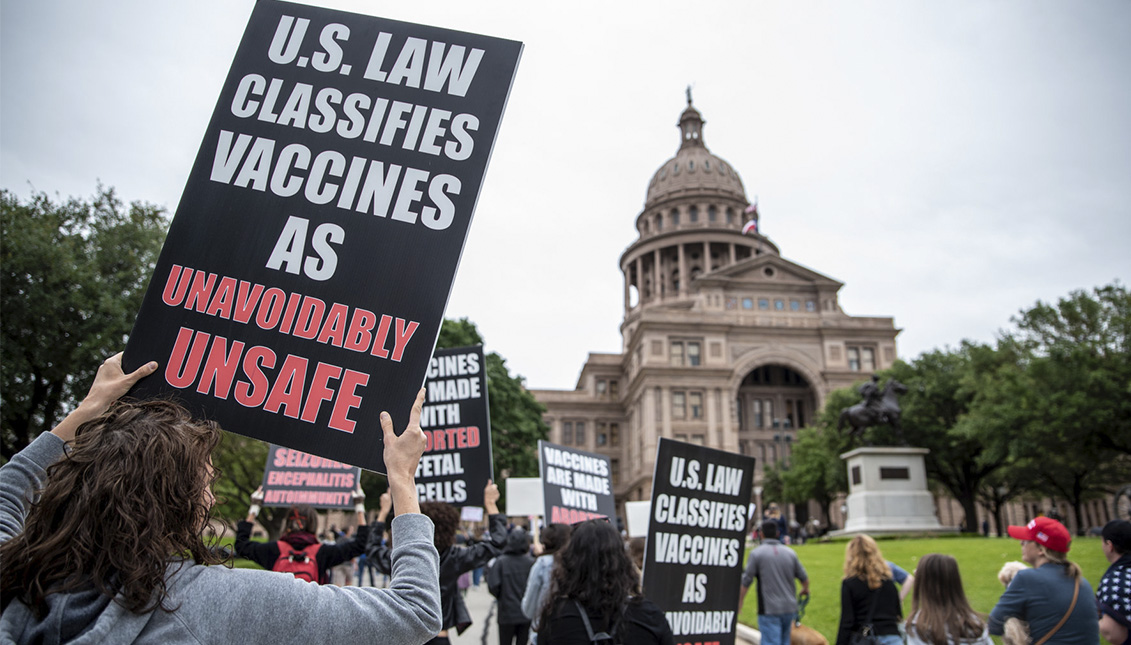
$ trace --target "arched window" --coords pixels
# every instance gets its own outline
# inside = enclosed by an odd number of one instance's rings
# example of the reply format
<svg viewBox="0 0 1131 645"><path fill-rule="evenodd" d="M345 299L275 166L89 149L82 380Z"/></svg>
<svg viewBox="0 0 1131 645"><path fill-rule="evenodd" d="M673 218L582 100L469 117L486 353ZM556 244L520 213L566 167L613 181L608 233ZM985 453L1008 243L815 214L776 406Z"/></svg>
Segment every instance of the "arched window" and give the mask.
<svg viewBox="0 0 1131 645"><path fill-rule="evenodd" d="M717 221L717 209L713 204L708 207L708 221L712 223Z"/></svg>
<svg viewBox="0 0 1131 645"><path fill-rule="evenodd" d="M671 218L673 227L679 226L680 222L680 214L678 209L673 209L671 212Z"/></svg>
<svg viewBox="0 0 1131 645"><path fill-rule="evenodd" d="M663 227L663 218L661 214L657 214L655 218L655 227L658 232L662 231Z"/></svg>
<svg viewBox="0 0 1131 645"><path fill-rule="evenodd" d="M734 223L734 212L732 208L727 208L726 213L726 224L731 225Z"/></svg>
<svg viewBox="0 0 1131 645"><path fill-rule="evenodd" d="M699 211L698 207L693 205L689 209L689 221L693 223L698 222L699 215Z"/></svg>

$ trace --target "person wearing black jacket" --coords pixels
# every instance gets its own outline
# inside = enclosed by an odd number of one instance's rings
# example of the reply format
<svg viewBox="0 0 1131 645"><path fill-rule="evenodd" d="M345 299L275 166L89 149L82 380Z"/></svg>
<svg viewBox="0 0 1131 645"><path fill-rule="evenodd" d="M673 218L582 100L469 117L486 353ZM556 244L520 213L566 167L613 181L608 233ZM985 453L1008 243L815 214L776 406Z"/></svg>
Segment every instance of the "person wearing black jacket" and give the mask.
<svg viewBox="0 0 1131 645"><path fill-rule="evenodd" d="M326 583L330 581L329 573L330 569L363 554L368 541L368 530L364 510L364 496L359 490L355 495L355 508L358 524L358 532L355 538L340 540L334 544L322 544L318 549L315 557L320 583ZM262 501L262 487L252 494L253 503L245 520L238 523L234 548L237 556L250 560L268 570L273 570L280 556L280 548L278 542L259 543L250 540L253 523L259 512L258 501ZM318 513L310 506L293 506L288 510L284 533L280 539L297 552L319 543L317 536Z"/></svg>
<svg viewBox="0 0 1131 645"><path fill-rule="evenodd" d="M523 613L522 602L530 570L535 562L530 552L530 538L523 528L516 528L509 533L503 555L498 556L488 572L487 579L488 590L497 600L500 645L527 645L531 622Z"/></svg>
<svg viewBox="0 0 1131 645"><path fill-rule="evenodd" d="M440 556L439 575L443 629L430 643L434 645L446 645L450 643L447 631L454 626L461 635L473 622L458 587L458 578L464 573L485 565L502 551L507 539L506 516L499 513L497 502L500 496L497 486L489 481L484 491L484 506L488 516L489 539L466 546L455 545L455 536L460 520L460 511L450 504L439 502L424 502L420 504L421 513L431 518L435 526L435 544ZM383 574L391 574L391 554L396 545L383 545L380 539L385 529L385 522L391 509L391 497L386 493L381 496L378 518L370 532L370 540L366 551L367 559Z"/></svg>
<svg viewBox="0 0 1131 645"><path fill-rule="evenodd" d="M841 592L841 613L837 637L835 645L849 645L853 633L859 634L866 628L877 637L880 645L903 645L898 626L903 613L898 591L891 577L891 570L874 540L868 535L857 535L848 543Z"/></svg>

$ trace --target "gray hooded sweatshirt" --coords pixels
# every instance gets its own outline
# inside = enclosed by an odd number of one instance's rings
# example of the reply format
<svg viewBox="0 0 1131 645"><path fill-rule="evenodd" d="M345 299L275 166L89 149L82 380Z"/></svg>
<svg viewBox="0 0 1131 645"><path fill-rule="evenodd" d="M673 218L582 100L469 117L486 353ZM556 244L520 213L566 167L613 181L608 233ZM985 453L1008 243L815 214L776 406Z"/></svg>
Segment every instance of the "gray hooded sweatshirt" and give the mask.
<svg viewBox="0 0 1131 645"><path fill-rule="evenodd" d="M425 515L398 515L393 524L392 580L388 589L326 586L310 583L286 573L200 565L184 560L170 561L167 581L169 596L164 605L175 609L135 614L95 591L48 595L49 612L40 620L19 600L12 600L0 616L0 644L21 643L129 644L133 643L243 645L309 645L320 642L339 644L425 643L441 629L439 593L438 554L433 543L434 524ZM44 484L46 467L64 455L64 443L56 436L46 432L0 469L0 543L22 532L31 494Z"/></svg>

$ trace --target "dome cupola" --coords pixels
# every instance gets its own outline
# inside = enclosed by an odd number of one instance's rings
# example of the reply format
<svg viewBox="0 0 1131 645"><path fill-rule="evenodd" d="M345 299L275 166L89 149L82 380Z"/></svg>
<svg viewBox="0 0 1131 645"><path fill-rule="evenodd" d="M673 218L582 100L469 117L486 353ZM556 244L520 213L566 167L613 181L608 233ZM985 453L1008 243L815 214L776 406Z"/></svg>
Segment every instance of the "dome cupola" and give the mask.
<svg viewBox="0 0 1131 645"><path fill-rule="evenodd" d="M704 120L693 104L688 90L688 103L679 120L680 146L675 156L664 163L654 174L648 186L645 209L664 201L691 193L716 195L735 198L744 202L746 198L742 181L730 164L710 152L705 144L703 133Z"/></svg>

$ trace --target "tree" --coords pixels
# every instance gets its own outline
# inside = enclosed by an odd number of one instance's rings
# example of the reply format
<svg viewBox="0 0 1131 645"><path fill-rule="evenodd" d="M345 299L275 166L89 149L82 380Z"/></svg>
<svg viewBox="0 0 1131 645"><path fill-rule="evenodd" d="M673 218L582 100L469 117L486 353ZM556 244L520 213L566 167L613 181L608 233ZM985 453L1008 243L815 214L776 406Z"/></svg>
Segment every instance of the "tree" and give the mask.
<svg viewBox="0 0 1131 645"><path fill-rule="evenodd" d="M911 363L898 362L884 374L906 384L910 390L900 398L905 436L910 444L930 449L925 459L928 477L947 490L962 507L965 515L964 531L976 533L976 503L984 481L1009 461L1007 451L991 449L1004 434L981 417L970 417L970 410L985 384L997 377L1003 361L1009 359L990 346L964 341L957 350L937 350L922 354Z"/></svg>
<svg viewBox="0 0 1131 645"><path fill-rule="evenodd" d="M213 509L213 516L223 521L234 531L237 523L246 517L250 502L250 496L262 482L269 449L267 443L230 432L225 432L222 442L212 453L213 464L221 474L214 487L217 502ZM267 530L269 542L279 539L285 518L285 509L264 506L257 517L257 522Z"/></svg>
<svg viewBox="0 0 1131 645"><path fill-rule="evenodd" d="M1035 358L1031 368L1035 374L1048 370L1044 376L1068 387L1077 396L1064 415L1088 420L1100 447L1131 456L1131 294L1125 286L1115 283L1094 289L1091 293L1081 290L1072 292L1054 305L1040 302L1012 319L1019 329L1006 339L1016 343Z"/></svg>
<svg viewBox="0 0 1131 645"><path fill-rule="evenodd" d="M0 324L0 371L2 411L0 418L1 455L7 460L42 432L51 429L85 394L101 361L124 348L162 244L168 223L162 208L134 201L127 210L112 189L101 187L89 201L72 198L64 202L54 202L44 193L33 194L26 203L7 190L0 190L0 226L4 240L0 255L0 310L4 311Z"/></svg>
<svg viewBox="0 0 1131 645"><path fill-rule="evenodd" d="M839 494L847 491L847 474L845 464L840 455L848 449L848 436L835 429L840 410L857 402L858 398L851 389L841 389L831 393L814 426L801 429L792 451L790 468L783 472L783 495L786 500L795 504L816 500L821 507L826 526L831 523L831 506Z"/></svg>
<svg viewBox="0 0 1131 645"><path fill-rule="evenodd" d="M1039 302L1013 319L1018 329L1004 336L998 346L1018 355L1009 378L1003 380L986 400L982 412L1007 410L1013 425L1008 445L1012 458L1033 463L1039 485L1046 494L1067 501L1074 509L1077 533L1084 534L1083 502L1114 491L1115 486L1131 477L1128 456L1131 450L1131 295L1118 283L1088 291L1074 291L1054 305Z"/></svg>
<svg viewBox="0 0 1131 645"><path fill-rule="evenodd" d="M494 352L485 355L492 440L492 454L496 477L535 477L539 475L537 444L548 437L549 429L543 418L545 407L526 389L523 376L511 376L504 359ZM482 344L483 340L475 324L464 318L456 321L445 319L437 341L437 348L452 348Z"/></svg>

